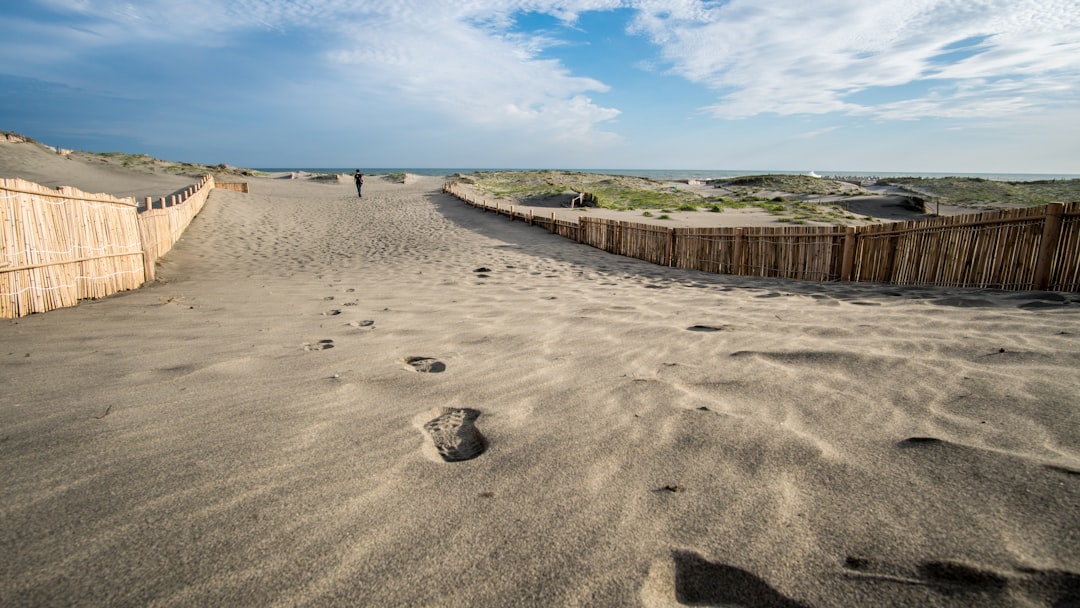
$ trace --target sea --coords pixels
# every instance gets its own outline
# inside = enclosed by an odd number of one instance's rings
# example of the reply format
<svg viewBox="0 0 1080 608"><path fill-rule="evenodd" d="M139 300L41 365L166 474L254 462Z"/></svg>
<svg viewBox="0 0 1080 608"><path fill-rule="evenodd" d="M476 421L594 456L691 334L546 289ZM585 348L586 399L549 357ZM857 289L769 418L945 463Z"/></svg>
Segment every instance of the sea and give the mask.
<svg viewBox="0 0 1080 608"><path fill-rule="evenodd" d="M702 180L719 179L753 175L773 174L852 178L871 180L877 178L902 177L942 178L947 177L965 177L1001 181L1032 181L1080 179L1080 173L1069 174L1051 173L972 173L938 172L893 172L782 170L715 170L663 169L534 169L512 168L414 168L387 167L375 168L353 167L346 168L336 167L283 167L272 168L254 168L260 171L271 172L298 172L339 174L344 173L350 174L359 169L363 174L378 175L393 173L407 173L426 176L448 176L486 171L509 171L552 170L640 177L663 181Z"/></svg>

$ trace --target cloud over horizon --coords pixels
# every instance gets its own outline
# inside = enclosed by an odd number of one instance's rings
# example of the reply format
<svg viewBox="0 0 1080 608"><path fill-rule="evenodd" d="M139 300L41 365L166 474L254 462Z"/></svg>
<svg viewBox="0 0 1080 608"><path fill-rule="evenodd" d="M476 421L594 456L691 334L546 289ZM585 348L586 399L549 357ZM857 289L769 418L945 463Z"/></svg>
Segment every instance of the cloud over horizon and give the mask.
<svg viewBox="0 0 1080 608"><path fill-rule="evenodd" d="M0 43L6 61L0 76L44 97L68 89L86 100L95 124L79 124L76 118L43 116L49 102L32 109L0 97L0 119L52 129L108 139L126 128L130 139L162 146L178 129L161 117L171 116L227 146L229 124L242 125L230 137L262 141L254 130L259 120L293 124L294 132L326 138L321 145L343 156L350 141L378 142L384 152L404 157L426 136L433 147L425 157L488 163L501 159L524 165L587 164L596 157L600 166L730 163L747 157L715 146L715 137L749 137L750 127L792 145L775 153L778 166L807 155L811 141L837 143L869 126L911 149L898 152L897 165L916 157L909 122L955 155L974 142L960 134L981 133L978 140L1040 128L1049 116L1063 120L1080 119L1080 6L1073 0L882 1L834 0L819 3L686 0L401 0L392 3L336 0L195 0L183 3L160 0L32 0L23 6L0 9L18 33ZM1037 133L1018 147L1028 154L1039 147L1075 152L1059 133ZM662 102L674 118L689 121L677 138L655 123ZM111 117L105 97L121 99L129 111ZM501 140L513 140L504 156L490 150ZM1003 153L993 168L1010 162ZM834 162L851 162L838 151Z"/></svg>

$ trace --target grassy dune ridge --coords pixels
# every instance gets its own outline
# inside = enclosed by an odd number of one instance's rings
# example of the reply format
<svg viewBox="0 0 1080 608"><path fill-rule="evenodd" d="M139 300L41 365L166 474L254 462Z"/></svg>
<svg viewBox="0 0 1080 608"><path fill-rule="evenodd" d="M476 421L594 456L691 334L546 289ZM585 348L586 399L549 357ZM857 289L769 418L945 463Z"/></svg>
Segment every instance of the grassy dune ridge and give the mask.
<svg viewBox="0 0 1080 608"><path fill-rule="evenodd" d="M837 181L801 176L776 175L747 177L711 181L706 185L691 187L686 184L631 176L547 170L543 171L497 171L458 175L458 180L471 186L484 195L509 200L518 204L547 206L566 204L581 191L597 196L597 207L623 211L642 210L644 216L651 217L658 213L662 219L676 211L703 211L721 212L727 208L757 207L777 216L780 222L802 223L806 221L822 221L832 223L845 223L855 218L835 205L809 203L795 198L802 195L843 196L864 193L856 186Z"/></svg>
<svg viewBox="0 0 1080 608"><path fill-rule="evenodd" d="M1037 206L1055 202L1071 202L1080 201L1080 179L1027 181L1000 181L981 178L957 177L934 178L902 177L884 179L879 182L884 185L892 185L941 202L955 205L985 207Z"/></svg>

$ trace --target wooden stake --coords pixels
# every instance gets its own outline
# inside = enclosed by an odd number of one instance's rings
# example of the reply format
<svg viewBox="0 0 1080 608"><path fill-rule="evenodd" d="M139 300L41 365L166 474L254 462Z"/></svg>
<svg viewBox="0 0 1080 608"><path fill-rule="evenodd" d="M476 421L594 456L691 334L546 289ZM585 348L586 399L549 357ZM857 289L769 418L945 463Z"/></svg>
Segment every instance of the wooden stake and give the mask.
<svg viewBox="0 0 1080 608"><path fill-rule="evenodd" d="M1059 203L1052 203L1046 206L1046 216L1041 240L1038 251L1037 261L1035 267L1033 285L1036 290L1044 291L1048 288L1049 284L1053 261L1059 244L1063 211L1064 207Z"/></svg>
<svg viewBox="0 0 1080 608"><path fill-rule="evenodd" d="M842 258L842 264L840 280L845 281L851 281L852 279L855 255L856 235L856 227L847 227L844 239Z"/></svg>

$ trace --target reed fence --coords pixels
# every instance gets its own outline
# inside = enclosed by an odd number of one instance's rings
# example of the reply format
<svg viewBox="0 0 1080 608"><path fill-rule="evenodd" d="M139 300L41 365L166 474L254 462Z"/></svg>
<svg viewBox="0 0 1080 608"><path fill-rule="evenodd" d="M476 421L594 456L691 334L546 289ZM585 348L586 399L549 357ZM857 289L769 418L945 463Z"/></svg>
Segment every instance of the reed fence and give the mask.
<svg viewBox="0 0 1080 608"><path fill-rule="evenodd" d="M143 212L134 198L118 198L105 194L91 194L69 187L51 188L19 179L0 179L0 318L13 318L75 305L82 299L104 297L123 290L135 289L154 278L155 262L173 246L192 219L202 208L210 191L215 187L213 177L208 175L183 191L157 202L147 198Z"/></svg>
<svg viewBox="0 0 1080 608"><path fill-rule="evenodd" d="M613 253L673 267L725 274L825 281L867 281L916 286L940 286L1010 290L1080 291L1080 203L1054 204L1037 207L859 227L811 227L677 228L588 217L567 220L537 215L531 210L521 210L473 196L456 182L449 182L442 189L470 205L548 229L552 233Z"/></svg>
<svg viewBox="0 0 1080 608"><path fill-rule="evenodd" d="M246 182L220 182L220 181L215 184L215 189L221 189L235 191L243 193L249 193L249 184Z"/></svg>

